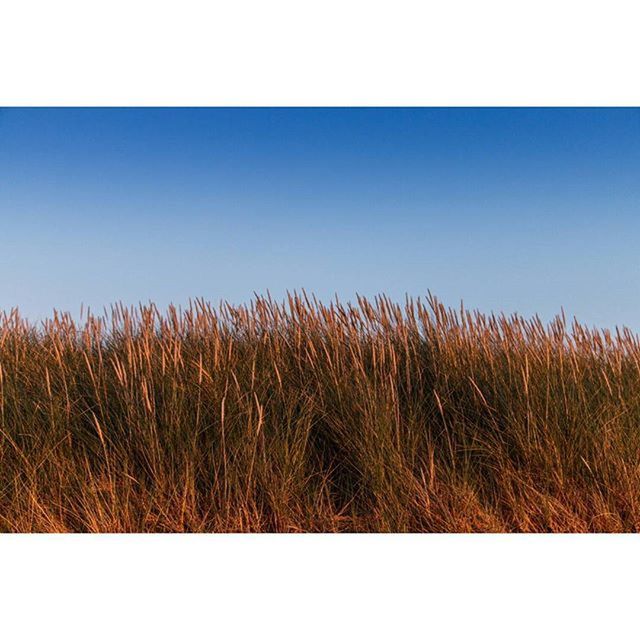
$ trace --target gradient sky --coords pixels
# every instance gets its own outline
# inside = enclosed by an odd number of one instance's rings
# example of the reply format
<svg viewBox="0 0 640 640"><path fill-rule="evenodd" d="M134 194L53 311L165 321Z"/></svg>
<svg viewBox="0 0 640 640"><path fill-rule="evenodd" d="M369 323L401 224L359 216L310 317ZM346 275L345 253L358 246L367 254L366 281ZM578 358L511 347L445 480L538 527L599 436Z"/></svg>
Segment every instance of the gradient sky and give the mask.
<svg viewBox="0 0 640 640"><path fill-rule="evenodd" d="M282 296L286 290L304 288L324 299L385 292L395 299L432 292L447 303L490 310L552 316L561 308L591 325L625 324L640 331L640 109L135 109L6 109L0 111L0 308L20 307L24 314L38 320L55 308L78 312L81 301L96 310L116 300L185 303L191 296L245 302L256 292Z"/></svg>

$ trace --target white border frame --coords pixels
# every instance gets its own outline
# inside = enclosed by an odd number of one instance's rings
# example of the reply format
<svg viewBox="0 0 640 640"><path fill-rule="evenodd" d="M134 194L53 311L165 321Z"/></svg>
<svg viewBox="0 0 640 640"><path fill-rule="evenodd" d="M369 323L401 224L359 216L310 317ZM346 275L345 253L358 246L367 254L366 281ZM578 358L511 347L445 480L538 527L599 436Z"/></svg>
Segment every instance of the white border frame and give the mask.
<svg viewBox="0 0 640 640"><path fill-rule="evenodd" d="M139 105L316 106L425 106L535 106L640 105L640 84L638 80L640 5L632 0L525 0L397 0L393 2L374 0L232 0L98 0L7 0L0 7L0 105L97 106Z"/></svg>
<svg viewBox="0 0 640 640"><path fill-rule="evenodd" d="M346 638L472 638L476 639L604 638L632 637L637 630L637 577L640 572L640 537L633 535L426 535L267 535L24 535L0 537L0 605L5 638L192 638L196 637L309 639Z"/></svg>

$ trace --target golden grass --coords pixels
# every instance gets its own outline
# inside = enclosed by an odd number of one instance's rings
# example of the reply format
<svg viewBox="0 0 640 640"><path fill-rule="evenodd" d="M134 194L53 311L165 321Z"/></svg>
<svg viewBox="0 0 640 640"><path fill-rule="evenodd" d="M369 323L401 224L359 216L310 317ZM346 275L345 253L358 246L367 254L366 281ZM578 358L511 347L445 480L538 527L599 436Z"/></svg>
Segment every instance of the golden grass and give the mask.
<svg viewBox="0 0 640 640"><path fill-rule="evenodd" d="M630 331L593 331L558 318L546 327L541 321L448 310L432 298L398 305L383 297L353 305L322 304L304 294L290 296L284 304L260 297L248 306L213 306L197 300L187 310L113 307L104 317L89 316L79 325L63 313L35 328L14 311L0 318L0 530L22 532L209 532L253 531L470 532L540 532L637 531L640 524L640 342Z"/></svg>

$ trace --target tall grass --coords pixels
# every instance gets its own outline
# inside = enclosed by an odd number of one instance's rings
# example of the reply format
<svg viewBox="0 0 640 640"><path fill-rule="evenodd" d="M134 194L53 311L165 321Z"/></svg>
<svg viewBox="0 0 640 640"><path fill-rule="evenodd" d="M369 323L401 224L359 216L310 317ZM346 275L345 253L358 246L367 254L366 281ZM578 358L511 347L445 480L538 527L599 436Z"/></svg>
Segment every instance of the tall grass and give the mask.
<svg viewBox="0 0 640 640"><path fill-rule="evenodd" d="M640 526L640 342L631 332L592 331L559 317L547 326L542 321L449 310L433 299L395 304L385 297L324 305L304 295L291 295L284 304L260 297L248 306L212 305L197 300L186 310L115 306L102 317L89 316L79 324L63 313L35 327L13 311L0 318L0 530L24 532L203 532L260 531L297 532L636 531Z"/></svg>

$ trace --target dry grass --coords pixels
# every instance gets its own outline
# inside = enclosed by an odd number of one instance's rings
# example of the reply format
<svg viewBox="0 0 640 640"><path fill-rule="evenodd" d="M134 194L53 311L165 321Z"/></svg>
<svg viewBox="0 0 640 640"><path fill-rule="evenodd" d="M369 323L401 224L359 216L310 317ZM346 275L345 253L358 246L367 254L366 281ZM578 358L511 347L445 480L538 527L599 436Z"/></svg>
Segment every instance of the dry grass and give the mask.
<svg viewBox="0 0 640 640"><path fill-rule="evenodd" d="M80 326L62 314L36 328L13 312L0 319L0 530L24 532L162 532L265 531L296 532L637 531L640 524L640 341L631 332L593 332L575 324L569 330L561 317L546 327L541 321L447 310L434 299L397 306L384 297L354 305L323 305L301 294L283 304L260 298L247 307L211 306L199 300L185 311L114 307L106 317L88 317Z"/></svg>

